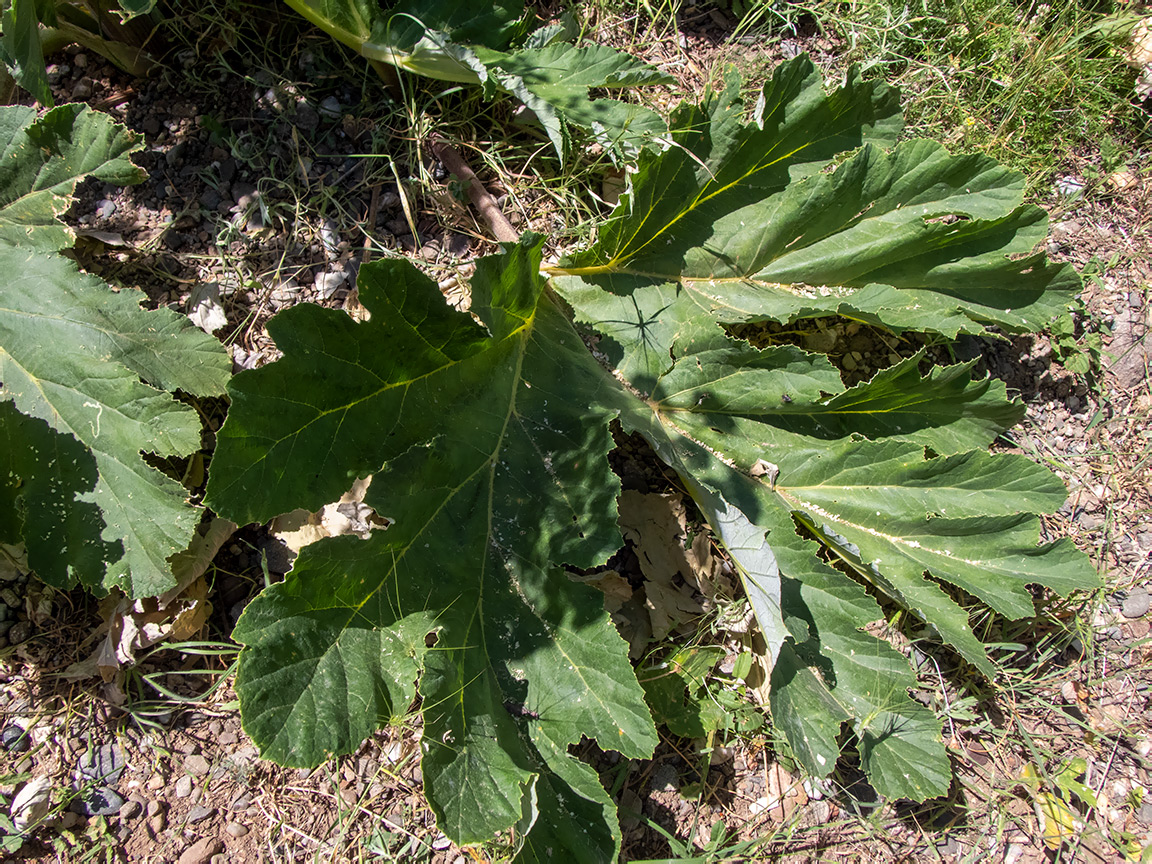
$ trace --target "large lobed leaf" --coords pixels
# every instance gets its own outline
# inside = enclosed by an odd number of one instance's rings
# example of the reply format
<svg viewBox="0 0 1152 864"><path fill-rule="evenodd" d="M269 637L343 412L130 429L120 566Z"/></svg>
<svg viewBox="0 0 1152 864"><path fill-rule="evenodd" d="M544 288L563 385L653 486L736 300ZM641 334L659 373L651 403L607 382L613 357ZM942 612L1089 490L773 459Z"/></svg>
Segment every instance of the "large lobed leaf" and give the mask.
<svg viewBox="0 0 1152 864"><path fill-rule="evenodd" d="M667 363L666 350L684 321L708 319L724 323L780 321L837 314L902 331L979 332L989 323L1011 330L1037 330L1066 308L1079 290L1079 278L1069 266L1049 264L1033 249L1046 236L1047 218L1041 209L1021 204L1023 178L982 156L951 156L936 142L908 140L886 152L900 126L894 93L850 74L845 86L824 96L819 77L805 57L779 66L757 105L755 122L743 124L733 86L701 108L683 108L671 121L677 146L665 153L642 152L632 188L601 232L597 244L557 267L558 287L580 315L612 340L613 360L646 392ZM838 152L860 147L833 171L822 170Z"/></svg>
<svg viewBox="0 0 1152 864"><path fill-rule="evenodd" d="M267 756L305 766L350 749L420 696L424 718L424 779L443 829L459 843L516 826L526 860L551 858L560 847L587 860L610 860L619 842L610 804L591 771L566 753L582 734L631 756L649 752L654 733L623 644L592 595L559 567L594 567L620 544L612 511L619 485L606 467L609 420L643 434L681 479L736 564L770 648L772 718L805 768L822 777L834 768L844 724L852 728L863 767L881 794L920 799L946 792L951 773L935 715L908 696L916 680L904 656L864 629L884 616L874 595L909 610L978 669L995 671L961 604L978 601L1011 618L1033 614L1029 584L1064 592L1095 584L1091 566L1067 541L1041 543L1037 516L1061 505L1065 490L1046 470L1020 457L988 455L988 444L1023 413L998 382L971 379L971 363L919 372L920 354L846 389L829 359L788 346L759 349L730 336L723 325L841 313L900 329L930 326L949 334L983 325L1029 327L1068 301L1076 277L1030 254L1039 212L1019 207L1018 179L983 159L953 157L921 141L892 146L900 123L893 93L854 78L827 95L807 60L784 64L765 88L751 123L744 122L735 82L700 108L680 111L676 147L642 158L631 191L592 249L547 270L582 322L598 333L595 361L538 276L539 241L533 237L479 264L472 286L474 318L447 308L432 284L407 264L381 261L361 268L360 292L372 319L359 325L335 311L297 306L269 326L284 359L235 378L208 489L208 503L233 520L258 520L335 500L357 477L374 476L365 501L394 523L370 540L338 539L307 548L288 578L253 602L236 628L244 647L237 685L246 727ZM830 170L841 149L858 152Z"/></svg>
<svg viewBox="0 0 1152 864"><path fill-rule="evenodd" d="M97 590L117 586L134 596L157 595L175 583L166 559L185 548L201 515L182 486L148 464L141 453L180 457L200 448L200 422L197 413L165 391L221 395L231 367L222 347L172 310L142 311L138 292L116 292L54 251L70 243L71 232L55 218L67 207L76 182L89 175L112 183L141 179L128 155L139 146L135 138L105 116L68 104L49 111L39 120L29 108L0 109L0 144L5 152L0 171L0 272L7 274L0 287L0 435L5 443L4 508L0 515L0 529L8 542L25 541L31 567L46 581L66 588L79 582Z"/></svg>
<svg viewBox="0 0 1152 864"><path fill-rule="evenodd" d="M585 735L633 757L651 752L656 735L625 650L594 591L568 579L560 564L588 567L604 560L621 542L612 514L619 485L606 460L612 407L599 396L607 381L568 322L542 293L539 241L526 241L505 257L481 261L472 283L472 310L488 329L446 306L435 284L403 262L374 262L359 271L360 298L373 317L357 325L340 312L301 305L274 318L269 329L286 356L272 366L235 376L229 419L221 431L207 494L209 506L242 520L264 520L288 508L315 508L339 495L355 476L375 475L364 501L396 522L364 543L353 539L306 548L287 581L268 590L247 609L234 632L245 647L237 680L246 728L268 757L290 764L310 765L354 748L381 723L408 710L418 676L424 723L423 782L444 830L459 843L474 842L527 818L535 845L588 830L596 839L579 860L604 860L619 838L610 803L589 768L569 758L566 748Z"/></svg>
<svg viewBox="0 0 1152 864"><path fill-rule="evenodd" d="M22 106L6 107L0 110L0 227L0 244L54 252L72 245L74 234L57 217L70 207L76 184L89 175L105 182L125 185L141 182L145 175L131 160L131 154L142 148L141 138L106 116L77 103L54 107L39 118L34 108Z"/></svg>
<svg viewBox="0 0 1152 864"><path fill-rule="evenodd" d="M703 110L684 109L676 122L681 146L658 156L643 155L632 189L594 247L552 268L558 287L582 320L604 336L598 347L644 405L623 415L626 428L640 430L712 513L717 499L758 529L772 553L779 582L776 605L754 606L776 660L772 680L773 718L808 771L825 774L837 758L840 724L853 724L865 769L882 794L920 799L946 791L950 773L933 716L906 695L915 682L905 661L887 645L860 631L881 613L861 586L821 561L821 546L880 594L916 614L942 639L988 675L995 669L947 582L1011 618L1033 615L1030 583L1065 592L1097 583L1090 563L1066 540L1041 545L1038 513L1053 512L1066 498L1061 482L1023 457L989 455L982 449L1022 415L1022 405L1006 401L1002 384L969 380L970 364L917 372L918 355L847 391L826 359L787 346L760 350L725 335L722 325L839 313L899 330L932 329L952 335L990 323L1017 329L1040 326L1069 302L1079 283L1073 270L1048 264L1032 248L1047 229L1043 212L1019 205L1020 179L982 157L951 157L935 144L913 140L881 152L890 129L884 90L851 77L843 88L826 95L806 59L781 66L762 94L752 124L743 124L732 88ZM864 146L831 172L822 141Z"/></svg>

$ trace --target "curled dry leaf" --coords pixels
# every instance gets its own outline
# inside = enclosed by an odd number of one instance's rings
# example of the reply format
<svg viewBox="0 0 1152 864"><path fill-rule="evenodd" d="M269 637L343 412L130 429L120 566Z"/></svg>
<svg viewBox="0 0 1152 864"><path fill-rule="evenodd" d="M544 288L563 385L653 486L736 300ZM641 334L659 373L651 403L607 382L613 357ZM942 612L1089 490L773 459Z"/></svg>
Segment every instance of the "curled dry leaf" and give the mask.
<svg viewBox="0 0 1152 864"><path fill-rule="evenodd" d="M4 581L10 581L28 572L27 561L27 553L23 543L13 544L0 543L0 578Z"/></svg>
<svg viewBox="0 0 1152 864"><path fill-rule="evenodd" d="M594 587L603 592L605 596L604 603L605 610L611 614L619 612L621 608L633 595L633 589L627 580L614 570L605 570L585 576L576 576L572 577L575 581L579 581Z"/></svg>
<svg viewBox="0 0 1152 864"><path fill-rule="evenodd" d="M1127 62L1135 68L1143 68L1152 64L1152 18L1146 18L1135 26L1132 35L1132 42L1127 55Z"/></svg>
<svg viewBox="0 0 1152 864"><path fill-rule="evenodd" d="M79 228L74 230L77 237L77 245L81 245L81 241L86 240L95 246L127 247L128 243L124 240L123 235L117 232L111 232L92 229L87 229Z"/></svg>
<svg viewBox="0 0 1152 864"><path fill-rule="evenodd" d="M28 585L25 596L25 610L30 620L38 627L50 618L52 614L54 589L50 586L35 582Z"/></svg>
<svg viewBox="0 0 1152 864"><path fill-rule="evenodd" d="M294 557L305 546L326 538L352 534L365 541L375 528L386 527L388 521L381 517L369 506L362 502L372 480L370 476L355 481L350 490L340 497L339 501L326 505L316 512L299 509L272 519L270 527L271 533L285 545Z"/></svg>
<svg viewBox="0 0 1152 864"><path fill-rule="evenodd" d="M807 805L809 799L802 782L782 767L779 762L775 762L766 770L767 778L768 800L766 806L771 812L774 821L783 823L790 819L796 810Z"/></svg>
<svg viewBox="0 0 1152 864"><path fill-rule="evenodd" d="M24 786L14 799L10 809L10 816L17 832L24 832L44 818L50 809L51 801L52 781L45 777L34 777Z"/></svg>
<svg viewBox="0 0 1152 864"><path fill-rule="evenodd" d="M192 289L187 304L187 313L190 320L198 327L206 333L211 334L227 325L227 316L220 298L220 287L218 283L197 283Z"/></svg>
<svg viewBox="0 0 1152 864"><path fill-rule="evenodd" d="M1129 65L1137 69L1140 73L1134 88L1137 96L1143 99L1152 95L1152 18L1146 18L1133 29L1132 42L1128 50L1126 58Z"/></svg>
<svg viewBox="0 0 1152 864"><path fill-rule="evenodd" d="M1044 845L1051 850L1059 849L1065 842L1073 840L1084 828L1083 822L1077 818L1067 803L1049 792L1040 792L1035 797L1033 803L1039 829Z"/></svg>
<svg viewBox="0 0 1152 864"><path fill-rule="evenodd" d="M1120 192L1125 192L1138 187L1139 179L1135 173L1126 169L1113 172L1109 177L1109 182L1115 191Z"/></svg>
<svg viewBox="0 0 1152 864"><path fill-rule="evenodd" d="M699 617L704 611L691 585L696 563L690 546L686 547L686 514L682 499L678 493L648 494L627 490L619 498L620 515L618 520L623 536L632 542L645 578L646 603L651 620L653 639L662 640L681 625Z"/></svg>
<svg viewBox="0 0 1152 864"><path fill-rule="evenodd" d="M193 638L203 627L213 609L207 598L209 586L203 576L215 555L237 529L236 524L218 517L201 528L186 551L174 557L171 567L178 583L159 597L133 600L118 593L111 594L100 603L100 612L103 622L97 632L102 638L98 646L86 659L72 665L65 670L65 677L82 678L100 675L105 682L112 682L123 667L134 665L136 652L166 640L179 642ZM112 693L122 692L113 688Z"/></svg>

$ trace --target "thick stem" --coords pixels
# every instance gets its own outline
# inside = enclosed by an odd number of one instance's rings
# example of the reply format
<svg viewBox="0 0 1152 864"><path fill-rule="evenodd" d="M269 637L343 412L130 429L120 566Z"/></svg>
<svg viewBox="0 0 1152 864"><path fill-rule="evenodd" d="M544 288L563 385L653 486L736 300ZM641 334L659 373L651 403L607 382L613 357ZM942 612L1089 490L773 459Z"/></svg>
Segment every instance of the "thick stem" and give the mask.
<svg viewBox="0 0 1152 864"><path fill-rule="evenodd" d="M488 192L457 150L441 140L433 138L430 144L433 153L451 173L457 176L464 184L472 205L478 212L497 241L515 243L519 238L519 233L503 214L495 200Z"/></svg>
<svg viewBox="0 0 1152 864"><path fill-rule="evenodd" d="M102 56L133 77L145 77L159 64L144 48L124 43L108 40L82 27L60 20L57 28L43 28L41 38L44 45L46 40L61 40L63 44L77 43Z"/></svg>

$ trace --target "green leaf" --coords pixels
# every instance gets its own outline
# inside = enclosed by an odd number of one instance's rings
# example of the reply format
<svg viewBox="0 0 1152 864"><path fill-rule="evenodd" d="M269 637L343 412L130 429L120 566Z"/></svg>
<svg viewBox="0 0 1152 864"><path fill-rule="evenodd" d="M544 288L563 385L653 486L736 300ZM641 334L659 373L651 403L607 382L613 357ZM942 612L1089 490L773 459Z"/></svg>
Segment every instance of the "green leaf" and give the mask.
<svg viewBox="0 0 1152 864"><path fill-rule="evenodd" d="M612 152L631 156L668 131L664 122L654 111L618 101L591 97L591 89L616 89L672 82L670 77L632 56L603 45L579 46L542 38L517 51L510 45L527 30L521 3L476 4L449 0L403 0L384 10L373 0L285 0L295 11L368 59L444 81L484 85L487 95L513 94L532 111L563 160L569 154L569 125L583 128Z"/></svg>
<svg viewBox="0 0 1152 864"><path fill-rule="evenodd" d="M385 10L374 0L285 0L293 9L334 38L371 60L384 62L441 80L478 84L483 78L483 68L459 55L464 43L479 42L495 50L505 48L517 30L516 23L524 9L518 2L482 4L455 2L451 0L410 0Z"/></svg>
<svg viewBox="0 0 1152 864"><path fill-rule="evenodd" d="M667 126L655 112L636 105L603 98L589 99L590 88L612 89L670 83L670 77L628 55L602 45L573 46L565 43L555 43L541 49L522 49L491 64L489 74L499 87L514 95L534 112L559 154L566 155L568 150L566 124L572 124L591 131L599 143L612 150L634 156L644 147L667 133Z"/></svg>
<svg viewBox="0 0 1152 864"><path fill-rule="evenodd" d="M706 677L724 656L724 650L714 645L681 649L665 660L649 663L637 673L657 722L665 725L676 735L689 738L701 738L723 727L726 720L725 712L707 693L701 694L706 685Z"/></svg>
<svg viewBox="0 0 1152 864"><path fill-rule="evenodd" d="M1023 179L982 156L950 156L935 142L905 141L887 154L876 145L890 141L889 92L851 77L844 87L825 97L805 58L781 66L763 92L760 121L742 125L735 102L717 101L710 113L684 108L672 121L678 146L665 153L642 153L632 187L592 248L554 267L560 290L583 319L611 338L603 348L644 392L667 367L667 356L656 348L676 340L685 322L791 321L836 313L897 329L933 330L952 336L993 323L1010 330L1037 329L1067 306L1079 289L1079 278L1068 266L1048 264L1032 249L1046 237L1046 215L1036 207L1019 206ZM831 173L813 173L828 163L828 140L838 147L866 145Z"/></svg>
<svg viewBox="0 0 1152 864"><path fill-rule="evenodd" d="M108 544L100 538L105 526L99 507L84 498L91 493L97 482L97 466L91 453L73 437L52 431L44 421L20 414L11 402L0 402L0 477L5 482L0 492L0 538L8 544L25 543L29 566L44 582L64 589L79 583L90 589L100 590L107 561L119 558L122 552L119 544Z"/></svg>
<svg viewBox="0 0 1152 864"><path fill-rule="evenodd" d="M131 154L141 149L142 143L138 135L130 132L107 116L82 105L69 104L52 109L38 119L34 109L20 106L0 108L0 244L52 251L70 246L74 239L73 232L56 218L70 206L76 184L85 177L92 176L106 183L129 184L140 182L146 176L131 160Z"/></svg>
<svg viewBox="0 0 1152 864"><path fill-rule="evenodd" d="M615 806L594 770L568 753L568 742L551 739L546 726L536 725L529 732L533 743L545 760L550 770L540 776L535 785L536 817L531 823L522 819L519 824L525 833L523 847L515 860L524 864L555 861L558 856L582 864L610 864L618 860L615 852L621 842Z"/></svg>
<svg viewBox="0 0 1152 864"><path fill-rule="evenodd" d="M194 395L220 395L231 366L220 345L172 310L142 311L138 292L114 292L98 278L80 273L73 262L53 253L71 243L73 233L56 218L69 206L76 184L88 175L110 183L138 182L144 175L129 157L140 145L138 137L86 106L64 104L37 118L32 108L0 108L0 268L9 276L0 286L0 398L3 402L9 485L3 517L9 534L20 533L28 547L30 563L42 578L64 588L80 582L97 590L119 586L132 596L157 595L175 583L166 559L186 547L201 511L189 505L186 490L142 459L142 452L162 457L187 455L201 446L198 414L163 391L181 390Z"/></svg>
<svg viewBox="0 0 1152 864"><path fill-rule="evenodd" d="M157 4L157 0L118 0L118 4L122 12L122 17L124 21L129 21L137 17L147 15L151 13Z"/></svg>
<svg viewBox="0 0 1152 864"><path fill-rule="evenodd" d="M839 717L852 720L861 732L886 722L893 728L877 739L873 781L884 794L925 796L947 788L946 766L936 727L903 692L913 684L904 659L856 629L880 615L872 600L817 559L818 547L797 533L813 535L862 578L927 622L942 638L989 675L995 670L967 623L967 613L924 573L961 587L1011 618L1034 614L1027 584L1045 584L1063 593L1096 583L1090 563L1066 541L1038 546L1039 522L1031 513L1057 510L1067 494L1051 473L1021 457L993 456L977 451L925 459L924 443L939 452L955 452L955 444L985 447L998 424L988 418L1018 416L1018 406L988 397L987 382L937 388L934 383L955 378L957 367L923 380L905 363L861 386L837 393L827 364L789 347L760 351L720 336L708 341L685 340L700 350L677 359L640 409L624 414L625 428L640 430L695 494L708 489L765 535L783 584L766 617L753 602L775 658L789 632L801 645L820 633L807 652L812 672L790 671L791 648L777 661L790 683L773 697L774 712L794 719L779 720L799 758L812 773L826 773L833 766ZM899 754L904 734L918 751L936 748L931 775L895 769L884 754ZM857 416L856 427L887 441L863 441L836 417ZM881 671L855 669L849 658L880 658ZM838 711L813 721L812 710L832 699ZM882 704L875 703L877 680L900 682L890 687ZM815 594L788 590L797 583L821 586ZM893 381L907 380L904 394L894 393ZM846 596L851 596L851 616L842 614Z"/></svg>
<svg viewBox="0 0 1152 864"><path fill-rule="evenodd" d="M925 378L917 371L922 352L877 373L871 380L844 391L836 369L821 355L812 355L790 346L757 350L744 343L716 337L709 343L696 339L691 353L674 364L649 396L662 410L677 417L689 428L721 426L723 433L758 436L760 423L774 428L777 442L794 439L803 446L807 439L834 440L857 433L873 438L895 437L929 446L937 453L948 454L986 446L1023 416L1024 406L1018 401L1008 401L1004 383L990 379L972 381L969 374L973 363L933 368Z"/></svg>
<svg viewBox="0 0 1152 864"><path fill-rule="evenodd" d="M320 761L310 754L342 753L392 719L402 717L414 695L420 660L426 651L425 636L435 628L433 617L417 609L385 631L371 622L365 604L388 607L388 596L362 597L343 574L364 557L360 542L346 537L340 542L321 544L300 557L289 579L270 588L246 609L233 634L238 641L267 647L263 652L242 652L238 676L246 703L245 728L260 743L266 755L286 764L311 764ZM347 621L338 647L328 642L329 621L343 607ZM326 581L335 576L343 579L334 585ZM269 666L266 655L272 655L276 661Z"/></svg>
<svg viewBox="0 0 1152 864"><path fill-rule="evenodd" d="M42 105L51 106L53 102L47 79L47 74L39 32L41 4L34 0L10 0L0 18L0 54L13 79L26 90Z"/></svg>
<svg viewBox="0 0 1152 864"><path fill-rule="evenodd" d="M982 157L953 157L929 142L909 141L886 153L874 146L888 135L885 93L850 77L845 87L826 96L806 59L782 65L765 88L752 123L743 123L731 87L698 110L683 109L673 123L680 148L642 155L632 189L593 247L548 270L579 319L598 332L604 359L639 399L620 418L627 431L639 431L678 473L717 529L717 500L757 531L774 558L776 589L765 592L740 568L773 657L772 717L807 770L824 775L835 765L841 722L852 724L866 772L882 794L922 798L946 791L950 777L936 719L907 696L915 682L904 658L860 629L881 612L858 584L820 561L821 548L856 578L920 617L933 632L988 675L996 669L968 624L968 614L943 584L961 589L1010 618L1034 615L1028 584L1042 584L1062 593L1098 583L1090 564L1067 540L1041 544L1038 514L1058 509L1066 494L1059 480L1025 459L979 452L1023 413L998 382L970 380L971 363L919 373L920 354L846 390L829 361L788 346L759 350L725 335L724 325L839 313L896 329L917 328L952 334L994 322L1007 328L1037 327L1068 304L1080 284L1074 272L1031 253L1046 229L1043 212L1020 205L1021 179ZM862 149L827 173L827 139Z"/></svg>
<svg viewBox="0 0 1152 864"><path fill-rule="evenodd" d="M472 3L465 0L403 0L382 11L377 5L376 15L363 19L373 22L374 34L381 37L381 44L391 44L401 51L410 51L432 33L442 34L452 41L461 44L482 45L492 49L505 49L522 31L523 3L518 0L503 0L487 3Z"/></svg>
<svg viewBox="0 0 1152 864"><path fill-rule="evenodd" d="M558 564L587 567L605 560L621 541L611 514L620 485L606 463L613 406L598 404L604 377L563 315L541 294L540 241L529 238L504 255L480 261L472 285L472 311L486 327L447 307L434 284L402 261L379 261L361 268L358 289L372 320L355 325L342 312L298 305L269 324L284 359L233 378L229 419L220 431L206 501L242 522L337 498L354 477L375 475L364 501L396 522L366 542L323 543L305 550L287 580L250 604L234 635L245 644L237 683L247 728L267 756L289 764L318 764L332 753L351 751L380 721L406 708L416 678L424 707L424 785L443 829L459 843L474 842L521 821L535 795L539 830L551 836L585 829L618 839L618 830L605 821L602 795L590 796L586 769L572 767L564 751L584 734L631 757L649 753L656 742L652 723L621 641L593 590L570 580ZM587 801L569 813L560 802Z"/></svg>
<svg viewBox="0 0 1152 864"><path fill-rule="evenodd" d="M905 657L876 634L884 603L906 610L982 672L995 675L995 663L969 623L968 607L984 605L1008 617L1032 616L1033 584L1064 593L1098 583L1089 561L1066 540L1042 542L1038 514L1058 509L1066 493L1056 477L1019 456L987 454L989 442L1022 415L1000 382L971 379L972 363L920 371L920 354L847 388L829 359L785 345L758 349L730 335L741 322L845 314L895 329L978 330L987 322L1028 328L1068 301L1078 277L1031 253L1045 226L1041 211L1020 207L1020 179L981 157L953 157L925 141L894 144L899 125L893 92L851 74L843 88L826 94L810 63L800 59L780 66L745 123L735 77L698 107L678 111L674 146L657 155L645 149L630 193L592 248L545 270L570 309L562 309L539 274L541 241L533 236L476 265L470 315L447 308L435 285L402 261L380 261L361 268L359 289L371 319L360 324L333 310L294 306L269 323L283 359L232 379L230 416L219 434L206 500L226 518L260 521L293 508L319 509L371 474L365 502L390 522L368 540L328 540L305 549L292 574L251 603L236 631L243 649L237 686L247 727L267 756L308 766L353 748L419 696L423 717L425 786L441 826L459 844L515 827L525 860L552 859L560 848L585 860L613 860L621 843L610 805L591 769L573 760L567 749L583 735L631 757L651 752L654 730L625 650L594 592L563 569L596 567L620 546L613 511L620 486L607 467L611 421L644 436L692 495L744 584L768 646L772 719L803 767L821 777L833 771L847 724L865 772L881 795L922 799L946 792L951 776L938 718L908 695L918 683ZM659 715L684 731L710 728L695 677L656 682L645 672L648 695Z"/></svg>
<svg viewBox="0 0 1152 864"><path fill-rule="evenodd" d="M57 432L72 437L93 459L100 479L77 499L95 504L102 514L104 550L123 550L107 556L103 587L119 586L132 596L156 595L174 584L166 559L186 547L201 511L189 505L185 489L140 458L142 451L160 456L186 455L201 446L198 414L163 391L179 389L197 395L221 395L231 366L219 343L197 330L186 318L165 308L149 312L138 307L144 295L127 291L115 294L99 278L79 273L72 262L56 255L0 246L0 270L12 274L0 287L0 397L24 414L40 419ZM79 579L93 585L90 551L100 544L88 536L83 543L57 551L56 562L42 577L69 586ZM31 454L57 452L57 458L87 464L73 445L48 439L31 424L8 426L8 434ZM31 508L25 499L25 535L50 532L39 525L51 522L49 509ZM64 463L39 467L50 472L67 470ZM70 476L70 483L80 482L80 472Z"/></svg>

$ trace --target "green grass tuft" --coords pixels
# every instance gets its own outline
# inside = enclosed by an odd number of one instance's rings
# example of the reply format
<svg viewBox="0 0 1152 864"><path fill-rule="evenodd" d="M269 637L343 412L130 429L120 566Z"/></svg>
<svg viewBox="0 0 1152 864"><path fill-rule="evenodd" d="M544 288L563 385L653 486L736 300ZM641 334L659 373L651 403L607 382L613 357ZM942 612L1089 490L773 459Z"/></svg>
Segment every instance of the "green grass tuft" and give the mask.
<svg viewBox="0 0 1152 864"><path fill-rule="evenodd" d="M741 26L754 19L776 30L781 20L812 20L828 35L842 42L843 59L860 64L867 74L884 77L904 91L909 134L946 141L953 150L978 150L1026 173L1033 187L1049 184L1054 174L1102 151L1135 149L1147 132L1148 113L1133 97L1134 72L1124 63L1124 46L1139 16L1122 3L1105 0L1064 0L1050 4L1017 0L813 0L807 3L762 2L748 7ZM790 14L782 18L780 6L788 6Z"/></svg>

